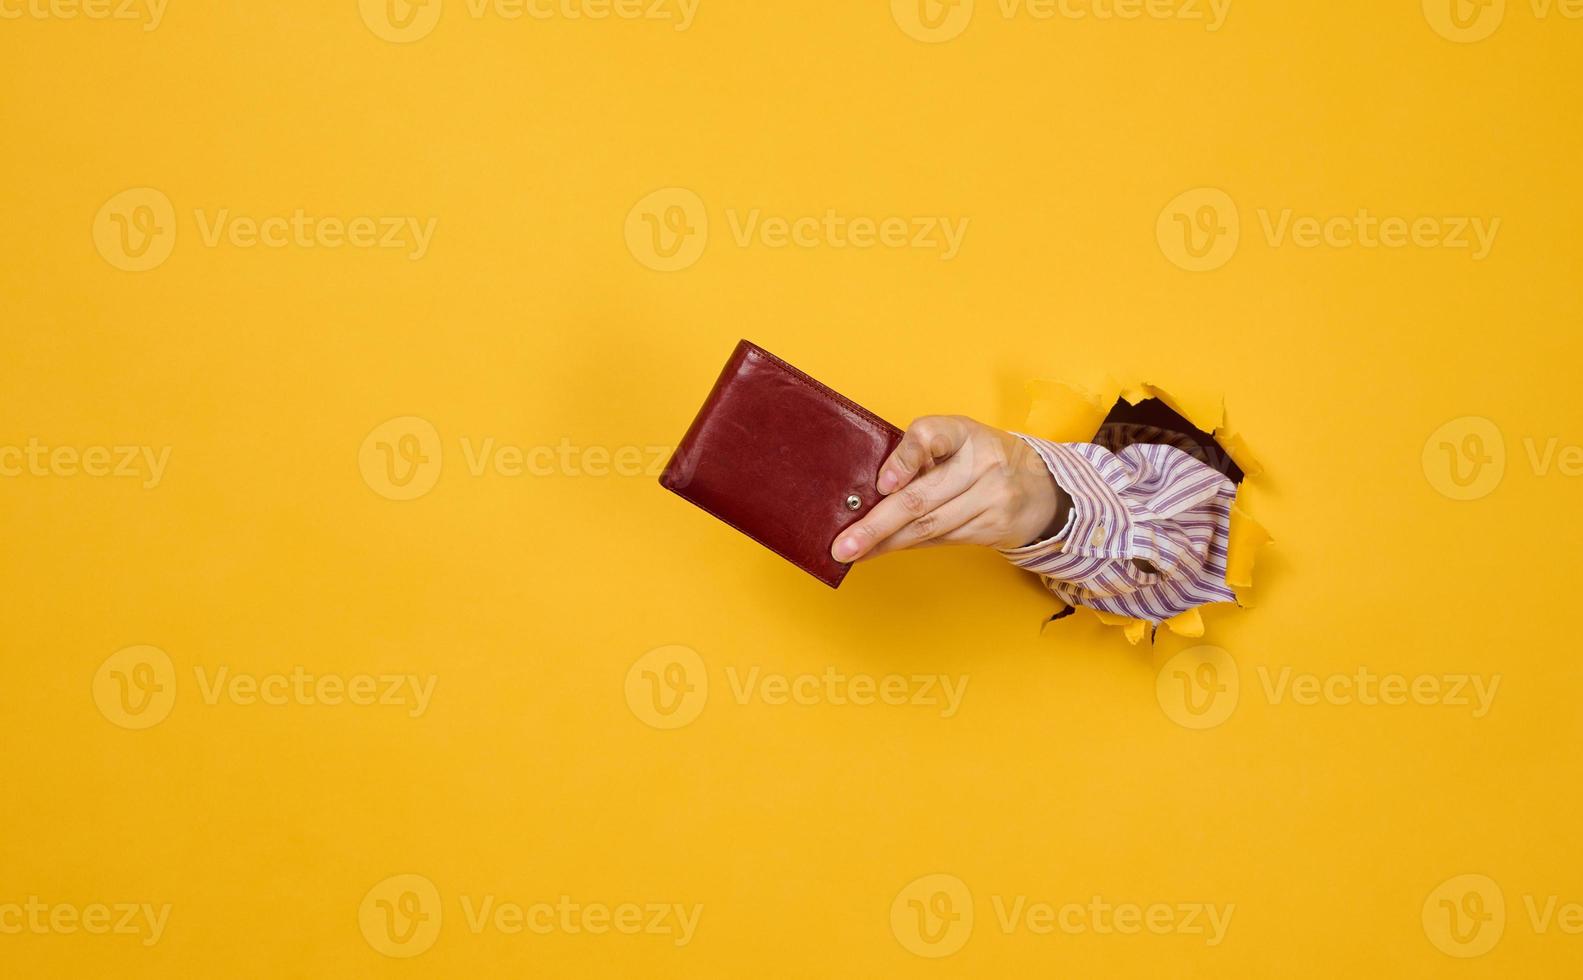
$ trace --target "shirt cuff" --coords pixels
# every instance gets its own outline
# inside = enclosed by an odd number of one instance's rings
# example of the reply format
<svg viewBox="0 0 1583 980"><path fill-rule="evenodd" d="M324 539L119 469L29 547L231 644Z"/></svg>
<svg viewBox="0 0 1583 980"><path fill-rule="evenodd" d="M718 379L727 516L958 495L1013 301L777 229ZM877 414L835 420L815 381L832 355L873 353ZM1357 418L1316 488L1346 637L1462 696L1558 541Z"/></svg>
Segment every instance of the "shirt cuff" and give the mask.
<svg viewBox="0 0 1583 980"><path fill-rule="evenodd" d="M1013 433L1034 449L1055 481L1071 500L1072 506L1065 526L1056 535L1020 548L998 550L1010 561L1025 568L1037 565L1056 554L1113 559L1127 557L1133 522L1123 502L1106 481L1096 461L1090 459L1085 451L1105 452L1098 446L1055 443L1018 433Z"/></svg>

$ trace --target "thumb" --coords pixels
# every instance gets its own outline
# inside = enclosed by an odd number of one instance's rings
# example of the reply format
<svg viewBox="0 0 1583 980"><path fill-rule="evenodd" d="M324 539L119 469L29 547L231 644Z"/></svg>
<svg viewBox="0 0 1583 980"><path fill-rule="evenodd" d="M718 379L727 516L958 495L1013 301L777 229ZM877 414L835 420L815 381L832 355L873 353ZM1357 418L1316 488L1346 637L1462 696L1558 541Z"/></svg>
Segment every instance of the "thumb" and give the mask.
<svg viewBox="0 0 1583 980"><path fill-rule="evenodd" d="M967 420L957 416L926 416L915 420L907 429L901 442L882 465L877 481L877 489L884 494L890 494L908 484L918 473L936 461L950 457L958 451L965 442L969 431Z"/></svg>

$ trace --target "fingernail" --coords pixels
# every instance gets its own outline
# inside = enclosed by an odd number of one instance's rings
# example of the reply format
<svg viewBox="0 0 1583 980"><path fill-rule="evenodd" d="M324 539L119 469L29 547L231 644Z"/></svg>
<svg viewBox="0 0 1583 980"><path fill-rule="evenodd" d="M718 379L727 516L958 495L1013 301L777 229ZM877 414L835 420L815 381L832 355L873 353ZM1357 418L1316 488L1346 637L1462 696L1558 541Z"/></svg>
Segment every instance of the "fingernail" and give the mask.
<svg viewBox="0 0 1583 980"><path fill-rule="evenodd" d="M855 537L848 536L839 539L833 550L834 557L839 561L847 561L856 555L859 549L859 544Z"/></svg>
<svg viewBox="0 0 1583 980"><path fill-rule="evenodd" d="M897 478L893 471L886 470L882 472L878 480L877 487L881 493L888 493L895 489L897 482Z"/></svg>

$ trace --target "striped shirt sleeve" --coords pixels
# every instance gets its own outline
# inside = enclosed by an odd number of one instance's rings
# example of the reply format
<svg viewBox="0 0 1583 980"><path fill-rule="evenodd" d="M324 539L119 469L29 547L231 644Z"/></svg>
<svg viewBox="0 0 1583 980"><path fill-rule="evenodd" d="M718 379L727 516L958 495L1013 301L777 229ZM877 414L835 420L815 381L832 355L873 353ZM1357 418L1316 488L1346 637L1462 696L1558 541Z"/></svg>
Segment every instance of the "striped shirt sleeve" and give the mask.
<svg viewBox="0 0 1583 980"><path fill-rule="evenodd" d="M1073 501L1068 520L1056 535L1021 548L1001 551L1015 565L1040 574L1052 591L1070 604L1158 622L1208 602L1234 601L1235 595L1225 583L1225 559L1234 486L1224 475L1177 448L1158 444L1129 445L1116 454L1094 444L1065 444L1019 435L1041 458L1055 481ZM1141 569L1136 561L1147 562L1152 571Z"/></svg>

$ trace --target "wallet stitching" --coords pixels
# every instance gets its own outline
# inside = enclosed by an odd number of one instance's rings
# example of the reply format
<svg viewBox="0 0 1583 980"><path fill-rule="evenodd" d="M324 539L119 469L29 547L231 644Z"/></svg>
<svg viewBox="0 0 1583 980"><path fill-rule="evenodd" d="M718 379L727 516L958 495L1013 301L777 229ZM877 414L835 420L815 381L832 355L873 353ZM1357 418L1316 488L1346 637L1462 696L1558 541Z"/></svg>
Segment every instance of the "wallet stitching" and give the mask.
<svg viewBox="0 0 1583 980"><path fill-rule="evenodd" d="M833 583L825 573L806 564L800 559L784 551L726 517L706 507L696 499L685 494L678 488L666 482L666 488L699 509L730 527L825 583L834 587L839 584L850 570L851 565L845 565Z"/></svg>
<svg viewBox="0 0 1583 980"><path fill-rule="evenodd" d="M748 341L753 350L769 359L790 375L793 380L819 391L888 433L896 434L901 431L892 424L879 417L838 392L801 371L768 351Z"/></svg>

